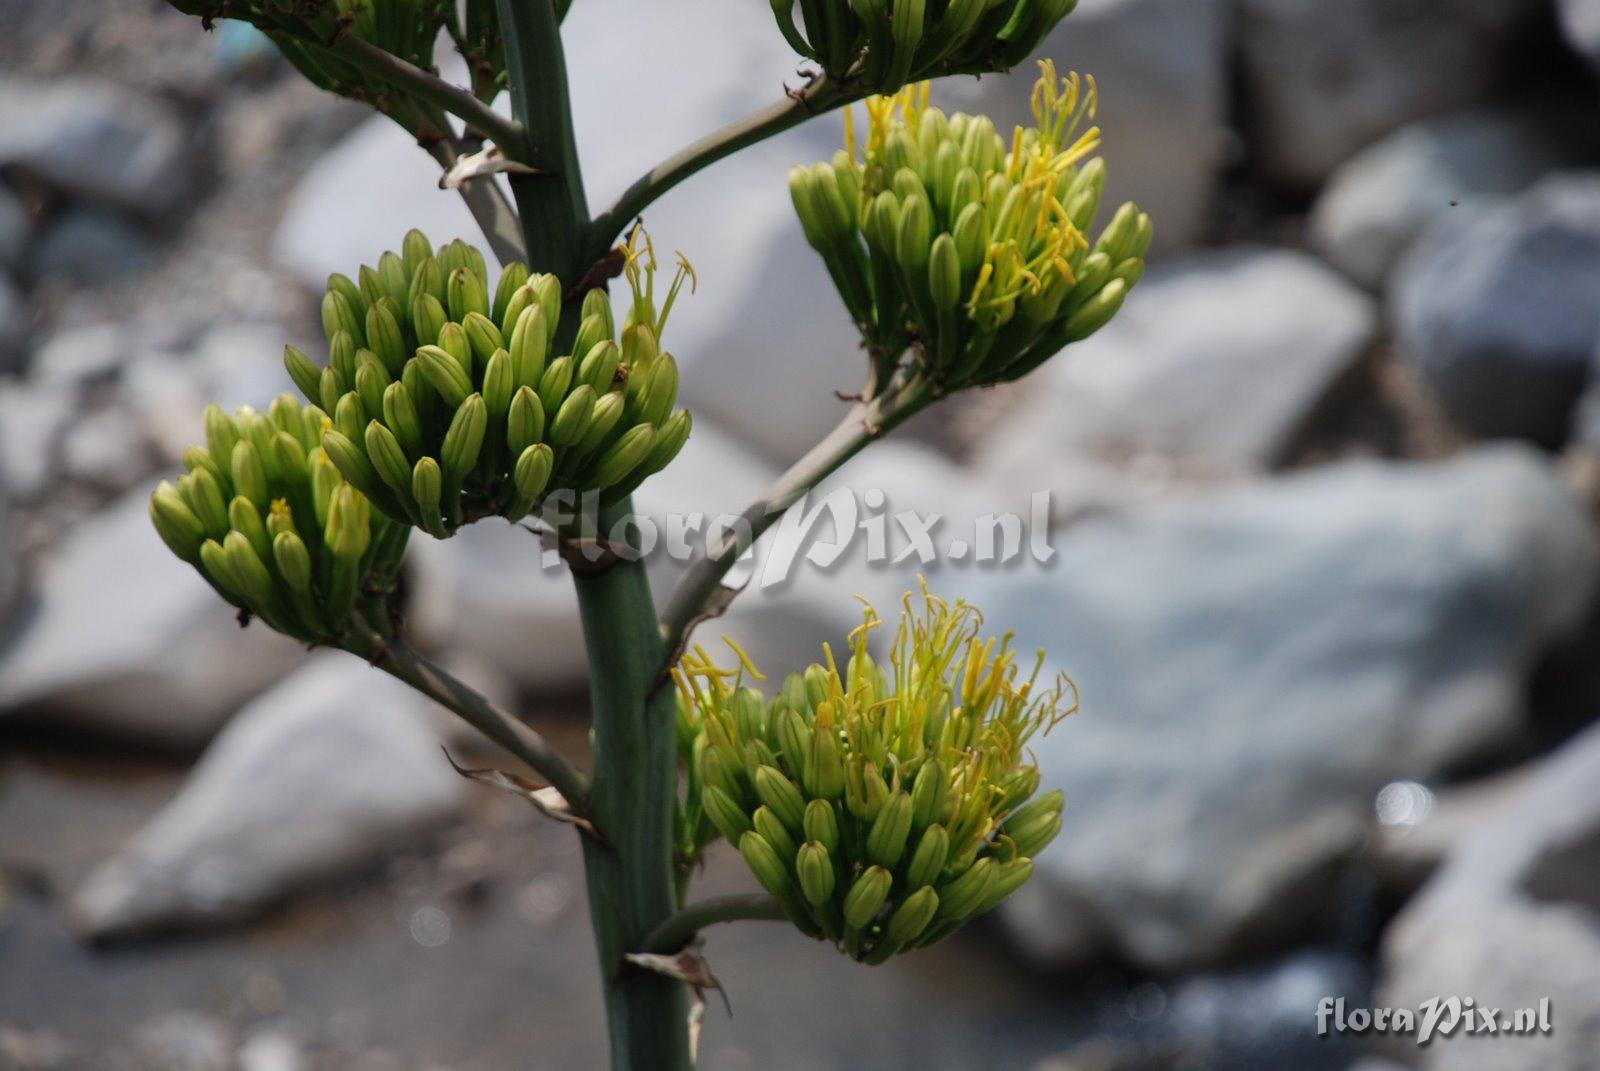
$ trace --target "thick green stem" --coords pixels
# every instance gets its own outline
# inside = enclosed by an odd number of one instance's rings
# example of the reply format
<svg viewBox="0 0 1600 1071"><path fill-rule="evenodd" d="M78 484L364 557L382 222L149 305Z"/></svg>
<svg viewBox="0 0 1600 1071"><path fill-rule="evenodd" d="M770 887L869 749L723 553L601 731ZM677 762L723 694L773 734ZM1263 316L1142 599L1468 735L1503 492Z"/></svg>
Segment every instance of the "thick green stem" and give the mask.
<svg viewBox="0 0 1600 1071"><path fill-rule="evenodd" d="M531 270L555 273L567 289L573 287L583 275L582 238L589 219L571 114L569 91L558 16L551 0L499 0L498 6L506 47L507 74L514 110L523 127L526 140L525 153L518 156L539 170L533 174L509 174L511 189L517 203Z"/></svg>
<svg viewBox="0 0 1600 1071"><path fill-rule="evenodd" d="M644 564L639 561L619 561L597 573L574 573L589 659L594 730L594 774L590 795L590 815L606 840L584 840L591 915L600 959L614 1071L690 1071L685 987L669 977L628 967L623 956L644 946L645 938L677 909L673 872L673 828L677 776L673 692L652 687L663 656Z"/></svg>
<svg viewBox="0 0 1600 1071"><path fill-rule="evenodd" d="M587 228L585 255L590 262L599 259L636 216L677 184L724 157L798 125L811 117L858 100L864 94L844 92L824 76L802 91L791 93L786 99L734 123L694 143L656 166L629 186L613 205L598 215Z"/></svg>
<svg viewBox="0 0 1600 1071"><path fill-rule="evenodd" d="M659 925L644 939L643 950L648 953L669 954L676 952L689 943L696 934L710 925L738 921L787 921L787 916L777 898L765 893L745 893L714 897L689 904Z"/></svg>

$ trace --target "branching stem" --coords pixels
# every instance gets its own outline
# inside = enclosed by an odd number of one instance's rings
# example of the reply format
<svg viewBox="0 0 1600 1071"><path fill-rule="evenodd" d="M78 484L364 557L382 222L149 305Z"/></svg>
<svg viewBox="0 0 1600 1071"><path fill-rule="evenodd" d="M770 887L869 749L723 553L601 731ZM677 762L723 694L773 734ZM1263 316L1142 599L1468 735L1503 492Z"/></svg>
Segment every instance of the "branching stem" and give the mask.
<svg viewBox="0 0 1600 1071"><path fill-rule="evenodd" d="M790 507L869 444L884 435L937 398L920 377L893 384L884 394L866 402L857 402L835 428L783 474L741 514L744 523L726 527L720 543L692 564L672 593L661 619L663 642L669 658L675 656L733 565Z"/></svg>
<svg viewBox="0 0 1600 1071"><path fill-rule="evenodd" d="M646 936L642 950L647 953L670 954L678 951L691 941L698 932L711 925L739 921L784 921L787 917L777 899L766 893L744 893L708 898L690 904L675 913Z"/></svg>
<svg viewBox="0 0 1600 1071"><path fill-rule="evenodd" d="M824 76L779 102L732 124L692 144L657 165L627 188L614 204L596 216L586 230L585 250L588 261L598 260L638 215L676 185L704 168L736 152L800 124L811 117L858 100L865 94L843 91Z"/></svg>
<svg viewBox="0 0 1600 1071"><path fill-rule="evenodd" d="M404 642L365 631L349 649L386 672L443 705L494 742L535 770L562 794L576 813L584 813L589 793L589 780L549 741L515 717L499 709L484 696L410 648Z"/></svg>

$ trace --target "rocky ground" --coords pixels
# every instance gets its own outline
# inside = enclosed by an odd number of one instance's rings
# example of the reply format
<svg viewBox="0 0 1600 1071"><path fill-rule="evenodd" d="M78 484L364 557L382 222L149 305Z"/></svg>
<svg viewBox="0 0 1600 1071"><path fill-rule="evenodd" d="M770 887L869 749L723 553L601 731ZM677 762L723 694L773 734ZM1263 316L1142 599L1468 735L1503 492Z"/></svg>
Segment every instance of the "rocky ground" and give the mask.
<svg viewBox="0 0 1600 1071"><path fill-rule="evenodd" d="M1113 195L1136 198L1156 218L1161 253L1114 325L1026 382L941 408L828 484L887 491L890 509L942 513L941 539L1049 490L1053 560L987 568L950 562L842 563L749 592L705 635L738 634L767 668L794 668L855 621L854 591L891 606L920 570L1074 672L1085 709L1036 749L1048 784L1068 790L1067 830L1013 905L945 945L868 973L774 925L713 934L708 951L736 1015L708 1014L703 1067L1148 1069L1257 1068L1591 1069L1600 1046L1597 762L1600 547L1592 507L1600 430L1600 10L1597 0L1085 0L1043 51L1099 76ZM404 134L300 83L259 38L228 27L211 36L156 1L0 3L0 785L0 1068L286 1071L597 1066L600 1026L575 843L519 804L458 781L437 748L486 759L441 714L332 654L313 657L230 616L160 545L143 514L149 487L197 437L204 402L263 404L286 387L280 346L317 342L316 291L326 273L369 261L413 224L444 240L472 223ZM686 455L638 496L644 512L736 510L839 416L833 391L859 382L859 351L789 209L784 170L833 150L838 124L824 119L730 160L650 210L657 243L691 253L703 282L669 329L698 423ZM567 25L581 147L595 204L687 139L773 98L794 65L760 4L579 0ZM582 752L584 667L570 587L515 529L485 525L411 554L409 621L418 642ZM1506 1009L1552 999L1556 1029L1540 1038L1315 1039L1312 1012L1324 995L1404 1006L1453 993ZM939 87L944 104L1019 119L1031 73ZM723 853L705 877L708 892L744 887L740 865Z"/></svg>

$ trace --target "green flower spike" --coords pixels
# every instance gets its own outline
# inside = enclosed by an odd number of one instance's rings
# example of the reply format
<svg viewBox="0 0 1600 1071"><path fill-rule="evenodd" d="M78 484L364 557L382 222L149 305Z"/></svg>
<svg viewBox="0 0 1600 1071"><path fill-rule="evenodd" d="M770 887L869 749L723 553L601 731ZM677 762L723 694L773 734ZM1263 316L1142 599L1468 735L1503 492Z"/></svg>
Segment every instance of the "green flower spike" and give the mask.
<svg viewBox="0 0 1600 1071"><path fill-rule="evenodd" d="M892 92L910 81L957 73L979 73L1008 70L1031 54L1047 32L1076 7L1078 0L797 0L770 0L779 29L796 52L820 65L830 78L839 84L883 93Z"/></svg>
<svg viewBox="0 0 1600 1071"><path fill-rule="evenodd" d="M1122 206L1093 243L1086 237L1098 213L1107 173L1102 159L1090 157L1099 144L1099 128L1080 129L1096 112L1095 82L1074 75L1058 80L1053 64L1044 60L1032 97L1035 126L1015 129L1008 145L987 117L944 113L930 106L927 83L866 101L870 129L865 147L857 145L851 111L846 111L846 148L828 162L792 170L791 195L809 242L820 254L872 353L894 360L910 346L920 369L940 392L1019 378L1071 343L1087 338L1111 319L1142 275L1153 232L1151 220L1130 203Z"/></svg>
<svg viewBox="0 0 1600 1071"><path fill-rule="evenodd" d="M410 530L373 512L367 499L347 480L318 444L331 422L319 407L301 404L288 394L279 397L265 414L244 406L230 416L214 404L205 411L206 445L193 447L184 455L188 471L175 482L163 481L152 495L150 513L158 533L176 555L194 566L226 600L285 634L312 644L336 644L347 636L355 615L366 615L368 628L387 633L387 607Z"/></svg>
<svg viewBox="0 0 1600 1071"><path fill-rule="evenodd" d="M507 266L491 292L482 255L459 240L436 251L419 231L406 234L402 253L384 252L376 268L362 266L356 279L331 275L321 307L330 353L325 367L291 346L284 351L287 370L301 392L334 417L321 445L345 478L388 517L445 539L462 525L493 514L518 521L556 491L601 492L603 504L619 500L673 460L690 435L691 415L675 407L679 383L676 360L658 345L671 308L693 269L683 260L659 308L654 290L655 254L647 236L635 229L623 251L632 300L618 330L609 298L599 289L585 295L570 352L554 354L562 303L561 285L553 275L530 275L521 263Z"/></svg>
<svg viewBox="0 0 1600 1071"><path fill-rule="evenodd" d="M1035 689L1044 653L1024 679L1009 637L982 638L980 612L961 601L951 606L923 589L919 606L907 596L886 670L868 655L868 636L881 622L869 605L862 625L850 637L851 657L842 673L826 645L823 662L791 676L771 701L742 680L762 679L739 648L739 669L718 669L701 648L689 653L677 671L679 744L689 766L689 790L680 818L680 852L690 854L719 833L736 846L757 879L805 934L823 936L858 960L872 964L943 939L967 920L996 906L1031 876L1032 858L1060 832L1064 797L1058 790L1038 796L1039 771L1026 757L1026 744L1076 709L1076 691L1065 676L1048 689Z"/></svg>

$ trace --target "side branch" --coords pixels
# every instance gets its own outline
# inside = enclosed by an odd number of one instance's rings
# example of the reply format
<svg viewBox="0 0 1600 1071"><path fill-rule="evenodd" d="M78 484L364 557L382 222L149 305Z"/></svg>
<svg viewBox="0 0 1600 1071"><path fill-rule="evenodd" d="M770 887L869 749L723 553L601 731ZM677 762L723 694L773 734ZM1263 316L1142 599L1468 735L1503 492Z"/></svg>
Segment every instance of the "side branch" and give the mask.
<svg viewBox="0 0 1600 1071"><path fill-rule="evenodd" d="M702 619L722 580L738 559L797 501L868 445L935 400L935 395L920 378L900 383L872 400L855 404L843 420L742 513L741 522L726 529L718 545L692 564L673 591L661 619L661 630L669 660L675 660L695 623Z"/></svg>
<svg viewBox="0 0 1600 1071"><path fill-rule="evenodd" d="M344 34L331 44L317 43L352 65L452 114L494 142L508 158L521 159L525 142L521 124L500 114L466 90L373 45L351 34Z"/></svg>
<svg viewBox="0 0 1600 1071"><path fill-rule="evenodd" d="M714 897L691 903L668 918L645 937L642 952L669 955L678 951L690 942L699 931L713 924L741 921L784 921L787 917L777 899L765 893L747 893Z"/></svg>
<svg viewBox="0 0 1600 1071"><path fill-rule="evenodd" d="M368 632L349 650L368 659L372 664L438 702L540 774L561 793L575 813L584 812L590 787L587 778L544 737L511 715L497 708L485 697L398 640L382 638Z"/></svg>
<svg viewBox="0 0 1600 1071"><path fill-rule="evenodd" d="M517 214L502 190L490 175L465 181L460 187L459 192L501 265L514 261L526 261L526 256ZM428 142L424 147L446 172L456 164L459 154L457 149L447 138Z"/></svg>
<svg viewBox="0 0 1600 1071"><path fill-rule="evenodd" d="M852 103L865 94L844 91L823 76L783 101L736 122L692 144L661 163L633 183L614 204L593 219L586 232L585 250L588 261L598 260L637 216L673 187L704 168L748 146L796 126L815 115Z"/></svg>

